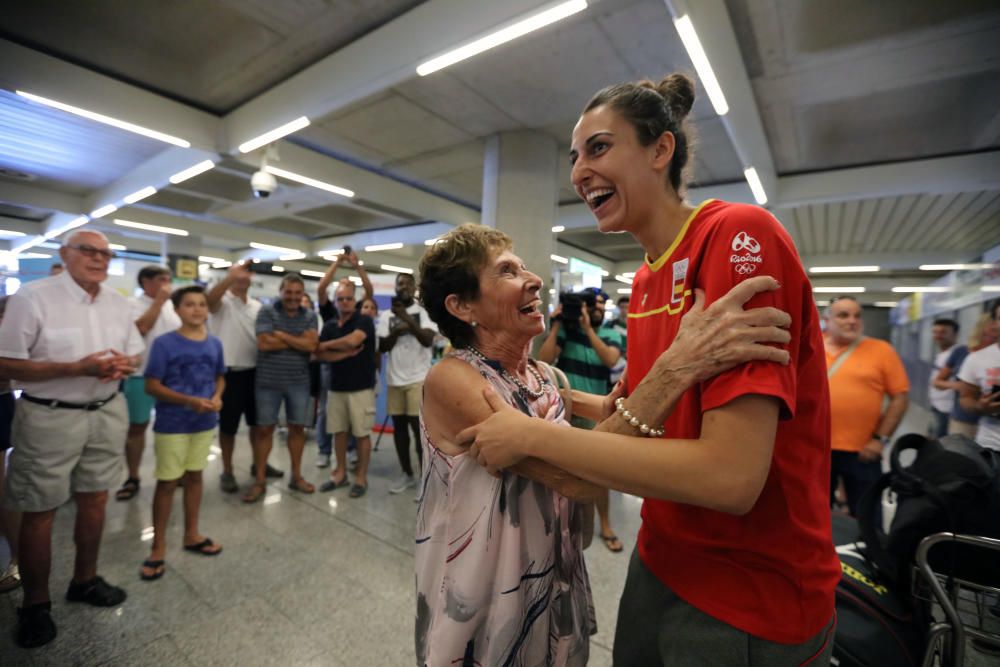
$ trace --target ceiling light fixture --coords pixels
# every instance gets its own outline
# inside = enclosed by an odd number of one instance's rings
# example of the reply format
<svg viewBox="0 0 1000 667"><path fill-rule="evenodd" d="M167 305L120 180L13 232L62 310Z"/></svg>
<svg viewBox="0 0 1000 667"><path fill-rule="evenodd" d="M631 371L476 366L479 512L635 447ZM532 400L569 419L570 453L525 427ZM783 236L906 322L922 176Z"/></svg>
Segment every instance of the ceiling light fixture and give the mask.
<svg viewBox="0 0 1000 667"><path fill-rule="evenodd" d="M255 242L250 242L249 246L256 249L279 253L280 254L302 254L299 250L292 248L278 246Z"/></svg>
<svg viewBox="0 0 1000 667"><path fill-rule="evenodd" d="M981 287L981 291L991 293L996 292L1000 292L1000 285L985 285Z"/></svg>
<svg viewBox="0 0 1000 667"><path fill-rule="evenodd" d="M556 225L551 228L552 233L560 233L565 231L565 226L561 225Z"/></svg>
<svg viewBox="0 0 1000 667"><path fill-rule="evenodd" d="M619 275L621 275L627 278L634 278L636 274L634 273L636 272L624 272Z"/></svg>
<svg viewBox="0 0 1000 667"><path fill-rule="evenodd" d="M204 160L169 177L169 182L173 184L178 184L213 168L216 164L211 160Z"/></svg>
<svg viewBox="0 0 1000 667"><path fill-rule="evenodd" d="M12 247L8 252L12 255L17 255L30 248L41 244L46 239L41 236L37 236L30 240L18 246Z"/></svg>
<svg viewBox="0 0 1000 667"><path fill-rule="evenodd" d="M167 143L184 148L188 148L192 145L186 140L164 133L101 114L29 93L24 91L16 90L16 94L29 100L79 116Z"/></svg>
<svg viewBox="0 0 1000 667"><path fill-rule="evenodd" d="M382 270L389 271L406 274L412 274L415 272L411 269L387 264L381 264L380 267Z"/></svg>
<svg viewBox="0 0 1000 667"><path fill-rule="evenodd" d="M950 291L950 288L941 286L901 286L890 289L894 293L945 293Z"/></svg>
<svg viewBox="0 0 1000 667"><path fill-rule="evenodd" d="M426 246L432 246L434 245L442 239L438 238L433 238L435 239L430 239L424 240L423 244Z"/></svg>
<svg viewBox="0 0 1000 667"><path fill-rule="evenodd" d="M841 294L847 294L864 293L867 289L864 287L813 287L813 292L816 293Z"/></svg>
<svg viewBox="0 0 1000 667"><path fill-rule="evenodd" d="M876 307L885 308L893 308L899 305L897 301L875 301L873 305Z"/></svg>
<svg viewBox="0 0 1000 667"><path fill-rule="evenodd" d="M721 116L725 115L729 109L726 99L689 16L684 15L674 20L675 26L690 57L703 87L704 87L717 114Z"/></svg>
<svg viewBox="0 0 1000 667"><path fill-rule="evenodd" d="M762 206L766 204L768 200L762 184L757 173L755 168L749 166L744 172L747 181L750 187L757 204Z"/></svg>
<svg viewBox="0 0 1000 667"><path fill-rule="evenodd" d="M297 273L306 276L322 278L326 273L317 271L312 270L302 270Z"/></svg>
<svg viewBox="0 0 1000 667"><path fill-rule="evenodd" d="M26 234L22 232L10 230L0 230L0 237L11 238L17 238L25 236Z"/></svg>
<svg viewBox="0 0 1000 667"><path fill-rule="evenodd" d="M813 274L836 273L851 273L874 272L878 272L881 267L874 265L863 265L859 266L840 266L818 267L809 267L809 273Z"/></svg>
<svg viewBox="0 0 1000 667"><path fill-rule="evenodd" d="M133 204L154 194L157 192L156 187L148 186L123 198L124 203L129 204Z"/></svg>
<svg viewBox="0 0 1000 667"><path fill-rule="evenodd" d="M985 263L970 263L968 264L928 264L920 265L918 268L923 271L941 271L964 270L978 270L991 268L993 264Z"/></svg>
<svg viewBox="0 0 1000 667"><path fill-rule="evenodd" d="M400 249L404 247L404 243L390 243L386 244L374 245L367 246L363 249L367 252L374 252L392 250Z"/></svg>
<svg viewBox="0 0 1000 667"><path fill-rule="evenodd" d="M304 259L307 255L301 252L297 252L290 254L279 256L279 260L284 261L291 261L295 260Z"/></svg>
<svg viewBox="0 0 1000 667"><path fill-rule="evenodd" d="M120 219L114 219L114 224L125 227L166 234L180 236L188 236L189 232L185 230L174 228L137 222Z"/></svg>
<svg viewBox="0 0 1000 667"><path fill-rule="evenodd" d="M601 271L602 277L609 277L610 275L611 274L607 271L602 269Z"/></svg>
<svg viewBox="0 0 1000 667"><path fill-rule="evenodd" d="M568 264L568 259L564 257L555 254L551 254L550 257L551 260L562 264Z"/></svg>
<svg viewBox="0 0 1000 667"><path fill-rule="evenodd" d="M318 253L321 258L326 259L331 261L336 259L339 255L343 254L344 250L343 248L338 248L334 249L321 251Z"/></svg>
<svg viewBox="0 0 1000 667"><path fill-rule="evenodd" d="M272 265L271 270L277 272L285 272L285 267L278 265Z"/></svg>
<svg viewBox="0 0 1000 667"><path fill-rule="evenodd" d="M416 69L417 75L424 76L498 46L579 12L587 7L587 0L570 0L522 20L422 63Z"/></svg>
<svg viewBox="0 0 1000 667"><path fill-rule="evenodd" d="M53 257L51 254L28 252L26 253L21 253L18 258L19 260L30 259L45 259Z"/></svg>
<svg viewBox="0 0 1000 667"><path fill-rule="evenodd" d="M277 140L281 138L306 127L310 124L310 120L305 116L300 117L239 145L238 150L242 153L247 153Z"/></svg>
<svg viewBox="0 0 1000 667"><path fill-rule="evenodd" d="M629 285L633 284L633 279L626 276L622 274L617 274L614 278L618 281Z"/></svg>
<svg viewBox="0 0 1000 667"><path fill-rule="evenodd" d="M313 187L339 195L350 198L355 196L354 191L321 181L292 172L269 165L263 169L267 172L279 177Z"/></svg>
<svg viewBox="0 0 1000 667"><path fill-rule="evenodd" d="M232 266L232 262L226 260L222 260L224 261L214 263L211 265L213 269L217 269L226 268Z"/></svg>
<svg viewBox="0 0 1000 667"><path fill-rule="evenodd" d="M105 216L118 210L117 206L113 204L108 204L93 211L88 215L92 219L97 219Z"/></svg>
<svg viewBox="0 0 1000 667"><path fill-rule="evenodd" d="M43 240L46 240L55 238L66 232L84 225L91 219L86 216L80 216L70 221L61 227L46 232L42 237Z"/></svg>
<svg viewBox="0 0 1000 667"><path fill-rule="evenodd" d="M109 244L109 249L117 251L126 251L127 247L123 245L119 244Z"/></svg>
<svg viewBox="0 0 1000 667"><path fill-rule="evenodd" d="M618 294L629 295L633 292L631 288L620 288L616 290Z"/></svg>
<svg viewBox="0 0 1000 667"><path fill-rule="evenodd" d="M198 256L199 263L200 262L211 264L224 262L228 261L223 258L221 258L210 256Z"/></svg>

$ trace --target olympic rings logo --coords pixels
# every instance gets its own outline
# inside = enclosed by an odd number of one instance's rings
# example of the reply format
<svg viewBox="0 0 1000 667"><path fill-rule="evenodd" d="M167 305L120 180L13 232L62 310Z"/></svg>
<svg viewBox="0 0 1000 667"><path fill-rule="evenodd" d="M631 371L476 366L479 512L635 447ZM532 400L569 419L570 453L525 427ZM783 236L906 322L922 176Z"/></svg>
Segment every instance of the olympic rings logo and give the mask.
<svg viewBox="0 0 1000 667"><path fill-rule="evenodd" d="M744 249L751 253L759 253L761 248L759 243L745 232L741 232L733 238L731 247L734 252L738 252Z"/></svg>

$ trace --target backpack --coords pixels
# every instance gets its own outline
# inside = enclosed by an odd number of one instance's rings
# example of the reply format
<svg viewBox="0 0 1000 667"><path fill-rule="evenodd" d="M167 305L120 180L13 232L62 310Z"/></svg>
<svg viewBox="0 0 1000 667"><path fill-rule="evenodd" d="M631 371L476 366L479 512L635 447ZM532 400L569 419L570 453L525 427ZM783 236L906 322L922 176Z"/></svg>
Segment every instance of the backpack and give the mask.
<svg viewBox="0 0 1000 667"><path fill-rule="evenodd" d="M910 594L911 570L920 541L933 533L944 532L1000 538L1000 452L984 448L965 436L953 434L937 440L911 433L896 440L890 458L890 469L861 499L857 510L860 530L866 546L867 557L881 579L902 594ZM994 554L963 545L945 543L937 546L929 553L929 563L935 571L982 585L1000 586L1000 563ZM883 490L889 488L896 494L896 510L885 532L881 515ZM904 467L900 461L901 453L913 449L917 454L912 464Z"/></svg>

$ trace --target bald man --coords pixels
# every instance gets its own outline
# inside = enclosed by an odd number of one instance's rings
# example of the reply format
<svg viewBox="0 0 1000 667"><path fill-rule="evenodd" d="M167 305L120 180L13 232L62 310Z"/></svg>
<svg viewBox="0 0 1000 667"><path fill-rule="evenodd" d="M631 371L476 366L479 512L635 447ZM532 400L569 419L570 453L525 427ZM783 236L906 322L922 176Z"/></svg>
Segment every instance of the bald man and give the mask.
<svg viewBox="0 0 1000 667"><path fill-rule="evenodd" d="M9 508L22 511L20 566L24 592L22 606L18 610L17 642L24 648L40 647L56 638L48 584L51 560L51 534L56 509L72 497L77 504L74 537L76 548L75 571L65 599L101 607L118 606L127 594L96 574L108 489L118 481L123 461L122 445L128 428L127 404L118 390L119 382L134 371L144 345L127 298L103 286L113 254L103 233L81 229L68 238L59 251L65 272L27 284L11 297L0 330L0 376L12 377L24 392L18 402L11 436L18 446L11 456L6 483L6 500Z"/></svg>

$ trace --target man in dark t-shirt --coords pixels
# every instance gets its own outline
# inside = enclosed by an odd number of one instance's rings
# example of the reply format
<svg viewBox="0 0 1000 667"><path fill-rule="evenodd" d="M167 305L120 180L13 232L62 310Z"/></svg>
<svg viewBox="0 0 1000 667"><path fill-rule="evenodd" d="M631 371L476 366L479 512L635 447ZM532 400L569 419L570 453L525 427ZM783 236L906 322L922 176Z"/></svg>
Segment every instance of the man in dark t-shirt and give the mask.
<svg viewBox="0 0 1000 667"><path fill-rule="evenodd" d="M316 355L319 360L330 364L326 422L328 432L333 433L336 465L332 471L330 480L320 487L320 491L330 491L349 484L346 457L349 433L357 441L358 459L355 482L351 487L349 495L353 498L363 496L367 489L367 474L371 445L370 434L374 424L375 406L375 328L371 319L356 310L356 287L350 283L341 283L335 291L335 301L338 317L327 322L322 329Z"/></svg>

